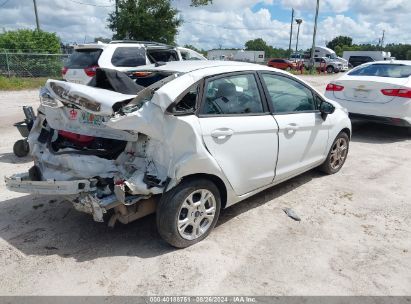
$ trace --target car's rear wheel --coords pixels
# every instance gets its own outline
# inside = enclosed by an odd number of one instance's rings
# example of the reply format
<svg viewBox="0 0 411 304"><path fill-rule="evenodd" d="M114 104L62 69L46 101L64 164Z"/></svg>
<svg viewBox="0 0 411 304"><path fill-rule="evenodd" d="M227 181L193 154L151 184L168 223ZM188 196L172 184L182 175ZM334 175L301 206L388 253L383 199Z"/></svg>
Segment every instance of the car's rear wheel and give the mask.
<svg viewBox="0 0 411 304"><path fill-rule="evenodd" d="M345 162L348 154L349 146L349 136L344 132L340 132L334 141L329 152L327 157L325 161L319 168L323 172L328 174L332 174L336 173L341 169Z"/></svg>
<svg viewBox="0 0 411 304"><path fill-rule="evenodd" d="M157 209L157 226L160 236L171 245L178 248L184 248L192 245L206 238L214 227L218 219L221 205L220 194L218 189L213 182L205 179L193 179L191 180L183 181L178 185L163 195Z"/></svg>

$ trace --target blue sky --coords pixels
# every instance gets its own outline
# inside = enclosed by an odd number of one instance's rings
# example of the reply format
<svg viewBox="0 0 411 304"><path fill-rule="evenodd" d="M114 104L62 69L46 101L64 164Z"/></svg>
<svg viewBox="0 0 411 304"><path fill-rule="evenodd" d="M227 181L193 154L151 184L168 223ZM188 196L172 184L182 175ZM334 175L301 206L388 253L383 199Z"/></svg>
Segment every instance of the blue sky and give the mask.
<svg viewBox="0 0 411 304"><path fill-rule="evenodd" d="M297 16L303 19L300 32L300 48L308 48L311 44L316 0L214 0L212 5L196 8L190 7L190 0L172 0L173 5L180 10L180 14L186 22L180 27L177 39L178 45L191 44L204 49L218 48L219 46L241 48L249 39L262 38L272 46L288 48L291 8L294 7ZM320 0L320 8L317 45L322 45L338 35L347 35L353 37L355 43L377 42L383 30L386 30L386 43L411 43L411 24L408 19L411 14L411 0ZM98 36L111 38L112 33L106 26L107 15L114 9L113 0L37 0L41 27L47 31L56 32L64 42L78 42L91 41ZM0 8L0 29L9 30L20 28L35 28L33 0L10 0ZM294 39L296 35L296 27L294 27Z"/></svg>

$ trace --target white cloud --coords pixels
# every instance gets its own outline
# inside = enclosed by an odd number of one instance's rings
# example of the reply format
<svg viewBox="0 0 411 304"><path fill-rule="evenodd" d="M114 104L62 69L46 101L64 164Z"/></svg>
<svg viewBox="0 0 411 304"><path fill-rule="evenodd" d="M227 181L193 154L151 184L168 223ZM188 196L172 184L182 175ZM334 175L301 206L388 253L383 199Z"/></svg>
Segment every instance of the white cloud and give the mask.
<svg viewBox="0 0 411 304"><path fill-rule="evenodd" d="M289 22L283 22L276 19L276 15L265 8L254 12L250 9L257 3L280 5L286 9L293 7L297 10L297 15L303 17L304 21L301 27L299 45L303 48L308 48L312 43L313 16L316 0L237 0L233 1L221 0L214 0L212 5L194 8L189 6L191 0L173 0L173 5L179 9L185 22L179 30L177 40L178 44L192 44L198 47L206 49L221 47L243 47L246 41L260 37L275 47L288 47L289 37ZM366 42L376 42L381 35L382 30L386 30L386 42L394 42L411 43L409 16L411 12L411 0L321 0L317 44L323 44L338 35L345 35L352 36L357 43ZM106 26L106 19L109 13L114 7L100 7L77 4L69 0L37 0L41 29L57 33L66 42L76 42L91 41L97 36L111 37L112 33ZM32 0L10 1L0 9L1 28L7 29L26 28L35 28L35 21ZM75 0L96 5L112 5L115 1L109 0ZM295 33L292 45L295 45Z"/></svg>

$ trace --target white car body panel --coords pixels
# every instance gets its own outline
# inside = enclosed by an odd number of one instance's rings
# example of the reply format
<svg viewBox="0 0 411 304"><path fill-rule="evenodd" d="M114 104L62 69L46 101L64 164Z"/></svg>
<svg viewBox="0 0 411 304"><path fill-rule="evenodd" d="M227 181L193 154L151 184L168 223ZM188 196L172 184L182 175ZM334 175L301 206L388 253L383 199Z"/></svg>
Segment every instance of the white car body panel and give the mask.
<svg viewBox="0 0 411 304"><path fill-rule="evenodd" d="M150 100L137 110L128 114L114 113L112 107L115 103L133 98L135 95L126 95L82 85L53 81L49 81L47 85L60 103L55 107L41 105L39 115L29 137L30 151L36 165L40 167L43 178L52 180L72 182L71 189L77 188L78 180L90 180L97 176L111 178L127 186L130 194L147 197L171 189L187 176L205 174L218 178L225 185L227 200L225 206L229 206L262 190L318 165L325 159L333 141L341 130L347 129L350 134L351 124L346 113L337 102L326 100L335 106L335 112L327 116L326 121L317 113L305 113L290 115L244 115L225 117L199 117L195 115L174 115L167 113L167 109L182 92L205 77L219 74L242 71L274 71L266 66L234 62L187 61L185 62L171 62L159 67L150 66L140 67L134 70L147 70L170 71L183 74L159 88ZM38 141L45 117L53 129L70 131L79 134L103 137L101 132L107 132L106 137L118 139L121 135L127 143L126 148L116 159L105 159L92 155L66 154L54 154L49 152L47 144ZM68 117L67 108L62 106L61 102L82 106L73 96L81 97L101 105L98 111L90 111L86 105L80 109L103 117L101 124L91 127ZM39 181L32 185L25 187L20 179L22 187L18 187L19 181L18 177L6 178L6 186L14 191L42 193L41 186L36 190L31 187L48 181ZM156 177L166 188L149 186L142 180L146 173ZM289 124L298 124L298 129L293 134L285 133ZM53 89L52 82L62 86L64 94L57 94ZM285 72L274 69L275 73L280 73L295 77ZM220 132L231 129L232 133ZM277 178L275 175L277 163Z"/></svg>
<svg viewBox="0 0 411 304"><path fill-rule="evenodd" d="M271 115L258 115L256 116L248 116L226 117L205 117L199 118L205 145L217 162L228 179L236 194L241 195L269 184L273 182L277 155L278 140L277 133L277 124Z"/></svg>
<svg viewBox="0 0 411 304"><path fill-rule="evenodd" d="M388 96L382 94L381 90L386 89L411 89L411 77L400 78L390 77L364 76L349 75L349 73L337 79L331 83L345 87L342 91L326 91L325 96L329 99L336 101L343 107L347 109L349 113L370 116L389 118L401 119L411 124L411 99L407 98ZM394 63L411 65L411 62L403 61L382 61L365 64L358 67L356 69L365 67L369 65L378 64L392 64Z"/></svg>
<svg viewBox="0 0 411 304"><path fill-rule="evenodd" d="M320 113L300 113L296 114L274 115L279 127L279 154L276 169L276 180L280 181L300 173L324 160L326 155L326 151L329 135L329 128L327 120L324 121Z"/></svg>

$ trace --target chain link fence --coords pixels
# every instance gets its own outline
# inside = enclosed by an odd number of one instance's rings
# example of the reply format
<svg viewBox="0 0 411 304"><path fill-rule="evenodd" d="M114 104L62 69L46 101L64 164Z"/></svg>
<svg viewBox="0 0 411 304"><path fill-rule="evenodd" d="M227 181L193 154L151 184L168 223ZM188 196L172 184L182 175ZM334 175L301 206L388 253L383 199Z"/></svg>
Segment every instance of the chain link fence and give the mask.
<svg viewBox="0 0 411 304"><path fill-rule="evenodd" d="M27 53L18 53L0 52L0 76L13 77L56 77L61 75L61 69L70 54L49 54Z"/></svg>

